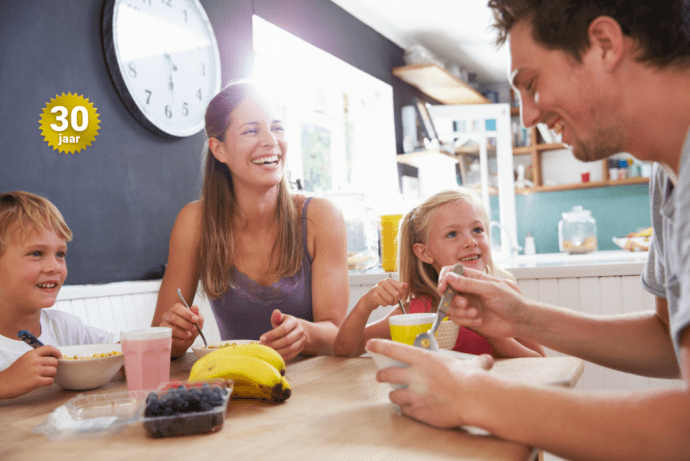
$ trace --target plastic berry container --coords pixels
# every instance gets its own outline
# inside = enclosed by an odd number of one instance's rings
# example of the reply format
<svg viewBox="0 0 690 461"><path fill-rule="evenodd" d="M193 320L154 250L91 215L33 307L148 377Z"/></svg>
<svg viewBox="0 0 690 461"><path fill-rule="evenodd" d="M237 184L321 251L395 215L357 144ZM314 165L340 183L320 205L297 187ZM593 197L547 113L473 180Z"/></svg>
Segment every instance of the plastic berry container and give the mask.
<svg viewBox="0 0 690 461"><path fill-rule="evenodd" d="M209 381L174 381L160 385L158 389L148 395L144 412L143 424L147 431L154 438L216 432L222 429L227 406L234 386L234 381L217 379ZM169 412L173 414L159 414ZM205 394L207 397L198 397ZM206 401L200 403L200 399Z"/></svg>

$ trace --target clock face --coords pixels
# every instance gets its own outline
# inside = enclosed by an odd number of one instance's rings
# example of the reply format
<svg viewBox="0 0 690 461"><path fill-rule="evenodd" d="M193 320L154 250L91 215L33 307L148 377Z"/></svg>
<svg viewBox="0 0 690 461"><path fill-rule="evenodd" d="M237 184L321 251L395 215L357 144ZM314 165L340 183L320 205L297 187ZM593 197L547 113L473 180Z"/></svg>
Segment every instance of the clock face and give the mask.
<svg viewBox="0 0 690 461"><path fill-rule="evenodd" d="M180 137L193 135L204 127L204 115L208 102L220 89L220 60L216 39L208 18L198 0L108 0L105 5L103 20L103 35L106 60L115 85L126 106L139 121L152 131Z"/></svg>

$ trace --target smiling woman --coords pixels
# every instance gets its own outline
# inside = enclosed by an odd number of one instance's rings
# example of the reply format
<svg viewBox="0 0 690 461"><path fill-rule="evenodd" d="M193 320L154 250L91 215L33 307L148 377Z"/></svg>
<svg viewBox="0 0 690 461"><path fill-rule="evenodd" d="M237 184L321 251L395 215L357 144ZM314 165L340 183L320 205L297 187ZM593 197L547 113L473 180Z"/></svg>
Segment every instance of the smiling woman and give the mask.
<svg viewBox="0 0 690 461"><path fill-rule="evenodd" d="M173 328L172 355L180 355L190 347L198 334L195 323L203 327L203 319L197 305L188 309L176 299L178 288L191 305L199 280L209 298L223 340L238 339L256 340L275 349L287 359L300 354L331 353L335 336L346 311L348 283L345 224L340 210L324 198L309 198L291 193L284 173L288 150L283 120L277 105L252 82L240 81L229 85L211 100L205 116L207 137L206 162L201 199L184 207L178 216L171 237L168 264L160 289L153 325Z"/></svg>

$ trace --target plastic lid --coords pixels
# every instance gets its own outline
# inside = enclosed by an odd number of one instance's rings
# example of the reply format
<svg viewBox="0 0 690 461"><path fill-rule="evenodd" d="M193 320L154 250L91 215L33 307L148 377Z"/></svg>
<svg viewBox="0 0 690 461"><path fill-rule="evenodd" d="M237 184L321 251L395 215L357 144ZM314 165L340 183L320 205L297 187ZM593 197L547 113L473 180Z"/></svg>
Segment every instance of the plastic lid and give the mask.
<svg viewBox="0 0 690 461"><path fill-rule="evenodd" d="M584 217L591 217L591 211L589 210L583 210L583 206L573 206L572 210L570 212L566 212L562 213L563 217L567 219L571 218Z"/></svg>
<svg viewBox="0 0 690 461"><path fill-rule="evenodd" d="M121 331L120 336L120 340L144 340L153 339L170 338L172 333L172 329L168 327L150 327L145 329L129 330Z"/></svg>

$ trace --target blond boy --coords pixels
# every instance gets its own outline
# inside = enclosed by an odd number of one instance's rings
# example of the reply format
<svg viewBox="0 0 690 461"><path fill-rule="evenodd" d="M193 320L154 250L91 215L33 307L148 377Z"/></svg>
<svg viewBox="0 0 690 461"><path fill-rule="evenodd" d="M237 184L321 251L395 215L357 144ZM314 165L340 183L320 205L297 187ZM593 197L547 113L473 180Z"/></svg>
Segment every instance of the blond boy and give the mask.
<svg viewBox="0 0 690 461"><path fill-rule="evenodd" d="M17 191L0 194L0 399L15 398L38 388L52 384L61 354L57 347L67 345L117 342L113 334L87 325L76 316L54 309L47 309L53 306L67 275L66 257L67 242L71 240L72 234L58 209L48 199L26 192ZM19 330L27 330L39 339L45 346L34 349L16 337Z"/></svg>

